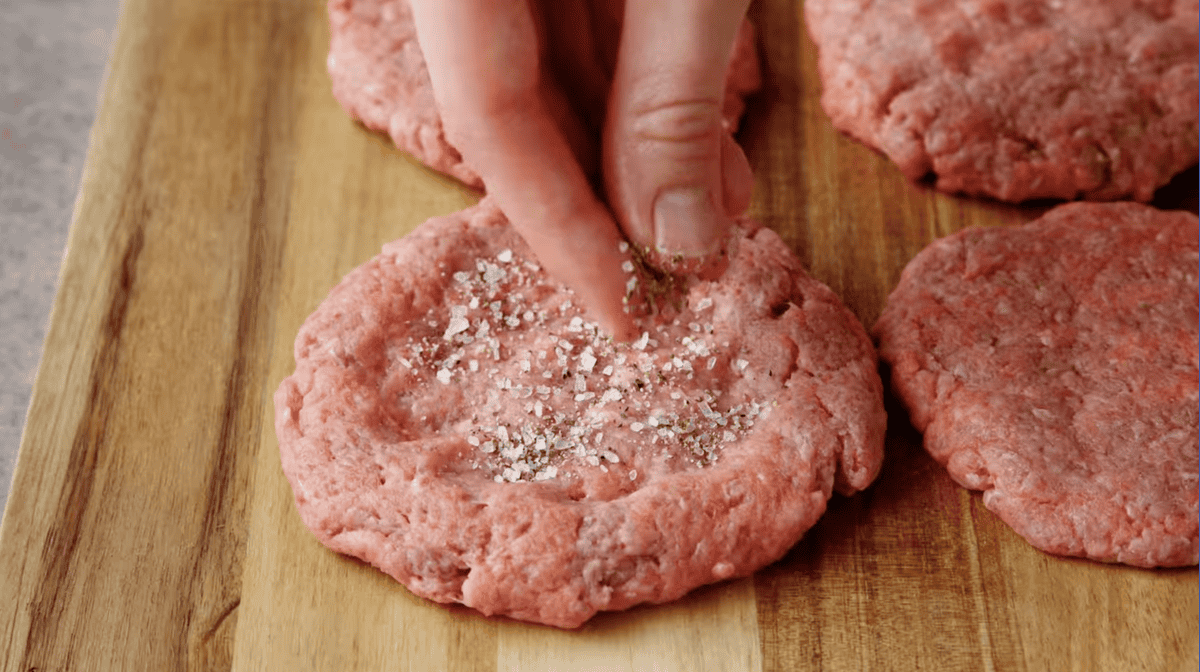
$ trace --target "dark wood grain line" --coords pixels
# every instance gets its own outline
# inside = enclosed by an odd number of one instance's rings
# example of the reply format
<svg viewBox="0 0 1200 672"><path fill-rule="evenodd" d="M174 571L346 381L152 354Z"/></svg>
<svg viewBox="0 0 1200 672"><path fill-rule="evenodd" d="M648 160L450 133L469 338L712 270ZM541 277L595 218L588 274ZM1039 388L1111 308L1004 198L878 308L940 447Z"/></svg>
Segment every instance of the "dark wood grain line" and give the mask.
<svg viewBox="0 0 1200 672"><path fill-rule="evenodd" d="M119 387L115 382L118 375L122 334L131 297L136 287L138 261L144 246L144 221L149 216L136 191L127 201L138 214L121 216L123 221L133 220L132 229L125 242L108 297L105 317L100 327L102 344L91 365L87 406L82 420L77 427L68 459L67 478L53 517L54 522L44 540L41 557L41 574L36 584L37 589L30 606L30 624L20 669L36 669L38 661L58 653L58 642L71 636L61 632L68 594L74 577L73 564L78 543L83 530L82 523L92 498L97 464L106 444L108 421Z"/></svg>
<svg viewBox="0 0 1200 672"><path fill-rule="evenodd" d="M106 102L96 123L130 123L134 129L126 161L115 165L127 165L124 193L112 229L115 238L126 232L120 247L120 261L109 284L105 313L96 339L101 345L90 362L87 400L70 449L64 484L42 546L39 576L29 608L30 621L18 670L42 669L47 661L55 661L73 670L74 649L70 645L76 633L64 631L69 598L75 591L73 583L80 573L75 566L77 548L83 533L82 522L92 502L97 466L108 448L107 433L111 412L122 391L119 378L123 331L131 300L137 288L137 272L145 241L147 223L153 215L144 191L142 177L147 157L149 139L163 81L162 72L156 65L161 62L161 44L150 43L143 62L151 64L139 83L139 90L146 92L145 103L133 119L117 119L107 109L119 108L119 104ZM160 12L160 19L170 14L171 8L156 3L138 10ZM112 58L132 62L130 55L122 53L120 40ZM97 254L96 250L74 249L71 254ZM104 287L102 278L95 278L97 288Z"/></svg>
<svg viewBox="0 0 1200 672"><path fill-rule="evenodd" d="M211 640L224 624L240 605L241 601L240 598L235 600L219 614L215 620L204 632L201 638L202 644L206 644Z"/></svg>
<svg viewBox="0 0 1200 672"><path fill-rule="evenodd" d="M252 469L256 460L262 424L261 411L269 383L266 378L273 343L272 308L266 301L274 298L282 265L288 217L288 190L290 186L292 109L294 105L295 50L306 41L304 15L296 8L273 3L262 8L268 12L264 52L271 62L263 62L259 70L265 74L254 159L254 183L246 226L248 249L240 278L234 357L226 378L214 457L206 482L205 508L192 560L183 580L191 586L179 599L179 637L174 648L175 669L226 670L231 668L234 625L241 598L242 567L246 550L248 504L252 496Z"/></svg>
<svg viewBox="0 0 1200 672"><path fill-rule="evenodd" d="M30 603L30 621L20 669L31 669L57 651L60 639L70 640L72 636L61 632L66 600L74 574L72 564L82 531L81 524L93 493L96 466L104 449L110 413L120 389L116 384L121 348L121 338L131 297L136 287L138 262L144 246L146 223L151 217L141 179L146 157L148 141L162 84L162 71L152 68L141 83L147 104L135 119L134 144L129 149L127 188L116 218L115 235L127 230L115 275L110 282L104 319L100 326L98 341L102 345L91 361L86 405L72 441L64 486L43 544L37 589ZM148 54L148 63L159 63L161 53ZM94 250L75 250L74 254L96 254ZM102 124L112 119L102 114L97 123Z"/></svg>

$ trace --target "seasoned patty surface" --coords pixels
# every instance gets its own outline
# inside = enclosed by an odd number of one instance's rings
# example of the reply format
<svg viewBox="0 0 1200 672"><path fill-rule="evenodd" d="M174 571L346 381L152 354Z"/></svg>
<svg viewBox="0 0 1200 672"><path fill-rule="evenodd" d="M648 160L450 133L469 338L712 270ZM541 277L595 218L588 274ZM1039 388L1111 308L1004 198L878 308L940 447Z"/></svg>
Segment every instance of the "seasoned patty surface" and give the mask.
<svg viewBox="0 0 1200 672"><path fill-rule="evenodd" d="M885 419L874 350L862 326L827 287L808 277L776 233L742 221L727 270L719 281L694 280L676 287L630 267L630 297L654 297L654 310L637 317L644 333L633 343L613 343L587 321L567 289L548 278L500 213L486 200L475 208L429 221L347 276L307 320L295 341L296 370L276 391L276 427L283 465L303 521L324 545L375 564L421 597L562 627L578 626L597 612L674 599L701 585L750 573L784 554L821 516L834 489L848 494L869 486L880 468Z"/></svg>
<svg viewBox="0 0 1200 672"><path fill-rule="evenodd" d="M888 155L911 180L932 175L939 189L1017 202L1041 198L1150 201L1156 189L1198 160L1198 5L1196 0L817 0L804 2L808 29L818 48L823 106L837 128Z"/></svg>
<svg viewBox="0 0 1200 672"><path fill-rule="evenodd" d="M1017 228L969 229L934 242L910 261L875 327L881 357L891 365L891 384L906 406L929 451L962 486L983 491L983 503L1032 544L1048 552L1147 567L1197 564L1197 470L1198 226L1195 214L1160 211L1134 203L1084 204L1061 205L1033 223Z"/></svg>

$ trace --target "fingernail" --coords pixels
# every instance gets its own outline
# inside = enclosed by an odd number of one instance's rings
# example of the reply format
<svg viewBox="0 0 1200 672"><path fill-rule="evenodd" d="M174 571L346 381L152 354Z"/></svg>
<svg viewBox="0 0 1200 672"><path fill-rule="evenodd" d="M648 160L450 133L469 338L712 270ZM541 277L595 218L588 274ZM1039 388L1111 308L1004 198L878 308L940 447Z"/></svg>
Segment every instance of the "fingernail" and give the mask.
<svg viewBox="0 0 1200 672"><path fill-rule="evenodd" d="M673 189L665 191L658 196L653 208L656 246L662 251L693 256L707 255L718 249L725 233L725 223L718 213L708 190L703 187Z"/></svg>

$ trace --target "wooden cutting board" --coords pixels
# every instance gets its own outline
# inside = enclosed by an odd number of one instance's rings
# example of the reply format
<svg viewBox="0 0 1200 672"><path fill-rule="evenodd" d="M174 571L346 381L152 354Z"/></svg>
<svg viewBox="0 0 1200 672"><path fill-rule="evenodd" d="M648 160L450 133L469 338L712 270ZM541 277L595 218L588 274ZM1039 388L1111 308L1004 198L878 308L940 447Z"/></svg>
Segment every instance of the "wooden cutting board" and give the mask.
<svg viewBox="0 0 1200 672"><path fill-rule="evenodd" d="M902 410L891 400L885 471L872 490L851 498L835 497L826 516L786 557L752 577L699 590L677 603L600 616L575 633L488 618L424 602L370 567L324 550L300 524L279 466L270 394L293 366L291 343L301 323L342 275L430 216L462 209L477 195L422 167L347 119L330 95L324 65L329 32L321 3L280 0L126 0L96 128L0 542L0 668L8 672L67 670L1195 670L1198 666L1196 569L1151 571L1052 557L1032 549L926 457ZM753 213L781 235L866 324L872 324L905 263L930 240L969 225L1008 225L1030 220L1041 211L940 195L905 181L886 160L835 133L819 109L814 55L796 4L777 0L755 3L768 85L750 106L742 137L758 178ZM1165 199L1195 209L1195 172Z"/></svg>

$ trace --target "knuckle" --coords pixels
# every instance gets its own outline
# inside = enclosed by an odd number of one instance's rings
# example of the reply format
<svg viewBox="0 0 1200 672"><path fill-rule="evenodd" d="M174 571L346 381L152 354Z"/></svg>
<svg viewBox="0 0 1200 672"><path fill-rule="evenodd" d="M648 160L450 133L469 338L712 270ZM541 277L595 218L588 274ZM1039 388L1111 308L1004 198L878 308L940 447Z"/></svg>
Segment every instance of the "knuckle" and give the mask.
<svg viewBox="0 0 1200 672"><path fill-rule="evenodd" d="M631 110L629 126L630 133L635 142L666 146L691 154L695 153L714 154L718 152L721 129L721 109L718 101L705 99L677 100L637 107Z"/></svg>

